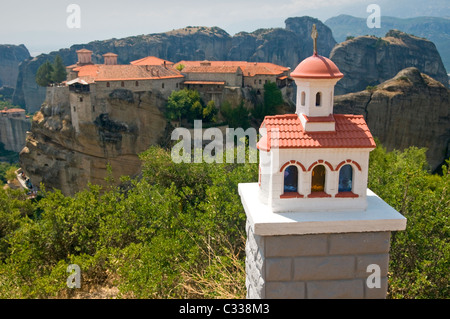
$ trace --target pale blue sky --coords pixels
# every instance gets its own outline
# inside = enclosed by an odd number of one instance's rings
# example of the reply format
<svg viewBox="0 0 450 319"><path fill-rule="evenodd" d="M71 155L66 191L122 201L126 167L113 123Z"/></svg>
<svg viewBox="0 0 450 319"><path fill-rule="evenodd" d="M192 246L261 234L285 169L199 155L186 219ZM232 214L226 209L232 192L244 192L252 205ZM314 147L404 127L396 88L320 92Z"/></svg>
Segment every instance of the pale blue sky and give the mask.
<svg viewBox="0 0 450 319"><path fill-rule="evenodd" d="M163 32L187 26L218 26L232 35L241 31L251 32L259 28L284 27L284 21L289 17L309 15L324 21L329 18L343 13L363 17L370 15L366 11L368 4L375 3L380 6L382 15L409 17L421 15L450 16L449 0L433 0L429 1L417 0L401 0L394 2L390 0L268 0L166 0L162 1L146 0L42 0L38 1L24 0L0 0L0 44L25 44L33 55L71 46L78 43L137 35ZM68 5L73 3L81 7L81 29L69 29L65 23L69 15L66 11Z"/></svg>

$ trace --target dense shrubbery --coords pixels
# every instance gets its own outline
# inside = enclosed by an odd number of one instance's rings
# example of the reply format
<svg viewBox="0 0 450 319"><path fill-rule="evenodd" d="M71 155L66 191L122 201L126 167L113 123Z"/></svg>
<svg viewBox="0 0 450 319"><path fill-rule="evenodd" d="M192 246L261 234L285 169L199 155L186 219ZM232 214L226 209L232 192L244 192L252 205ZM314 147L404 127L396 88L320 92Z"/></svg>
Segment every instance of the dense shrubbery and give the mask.
<svg viewBox="0 0 450 319"><path fill-rule="evenodd" d="M442 176L429 174L425 154L425 150L412 147L402 152L396 151L388 152L380 146L371 153L369 176L369 187L389 204L401 213L407 218L407 226L405 231L396 232L392 234L391 245L389 291L391 298L450 298L449 280L450 258L450 226L448 220L450 213L450 172L448 166L444 166Z"/></svg>
<svg viewBox="0 0 450 319"><path fill-rule="evenodd" d="M126 180L126 187L102 189L95 185L73 197L65 197L58 191L43 191L43 198L36 202L29 201L18 191L0 190L0 298L70 297L81 290L66 288L67 274L66 269L69 264L79 264L82 274L82 292L90 287L111 285L119 288L118 297L131 298L245 298L245 269L244 265L245 231L245 216L237 191L238 182L257 182L257 164L176 164L171 161L170 152L154 146L142 155L143 171L141 180ZM379 146L371 155L370 182L369 187L408 218L407 230L393 234L389 289L391 298L448 298L449 238L449 175L446 168L442 177L427 174L424 151L412 148L405 151L388 153Z"/></svg>
<svg viewBox="0 0 450 319"><path fill-rule="evenodd" d="M257 180L256 164L175 164L171 161L170 152L154 147L143 154L143 176L141 180L128 181L127 192L115 187L101 191L97 185L72 197L65 197L58 191L50 192L44 191L44 197L37 203L15 199L20 194L2 190L0 200L0 297L7 298L16 297L25 298L58 296L75 293L66 287L67 272L66 267L70 264L77 264L81 267L83 284L89 286L102 285L113 280L120 290L121 296L142 298L223 297L244 297L244 229L245 217L237 191L237 183Z"/></svg>
<svg viewBox="0 0 450 319"><path fill-rule="evenodd" d="M214 101L209 101L205 106L205 104L197 90L184 89L177 91L173 91L169 97L166 107L167 107L166 116L169 120L178 120L180 123L183 119L191 123L195 120L203 120L207 122L215 122L217 111Z"/></svg>

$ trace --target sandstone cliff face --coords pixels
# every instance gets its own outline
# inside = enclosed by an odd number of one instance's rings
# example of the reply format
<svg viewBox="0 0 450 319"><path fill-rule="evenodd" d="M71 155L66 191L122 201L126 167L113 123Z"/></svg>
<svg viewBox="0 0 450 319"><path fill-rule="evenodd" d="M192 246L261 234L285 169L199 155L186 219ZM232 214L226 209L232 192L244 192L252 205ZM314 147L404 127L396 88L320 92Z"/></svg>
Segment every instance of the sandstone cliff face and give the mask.
<svg viewBox="0 0 450 319"><path fill-rule="evenodd" d="M227 32L217 27L189 27L162 33L129 37L121 39L113 39L101 41L94 41L87 44L74 45L69 49L64 49L48 54L43 54L22 64L13 100L14 104L24 107L30 112L38 111L45 98L45 89L38 87L35 81L35 74L40 65L47 60L52 61L56 55L60 55L66 65L71 65L77 62L76 50L86 48L94 52L93 57L93 63L103 63L102 54L109 52L118 53L118 63L123 64L148 56L156 56L174 62L182 60L239 60L257 62L271 62L293 68L303 59L312 54L312 41L309 34L305 37L304 33L310 32L313 23L315 22L320 33L319 42L321 49L321 54L327 56L336 43L332 37L331 30L318 20L310 17L299 17L286 20L286 29L261 29L251 33L240 33L231 37Z"/></svg>
<svg viewBox="0 0 450 319"><path fill-rule="evenodd" d="M318 39L318 45L321 49L320 55L329 56L332 49L336 44L330 29L317 19L305 16L305 17L288 18L285 22L287 28L261 29L257 30L251 33L243 32L236 34L232 40L232 46L227 56L227 60L241 60L255 62L270 62L292 68L293 69L304 59L312 55L313 49L313 42L310 35L313 23L315 24L320 35Z"/></svg>
<svg viewBox="0 0 450 319"><path fill-rule="evenodd" d="M3 143L5 150L7 150L19 153L25 145L26 136L26 132L30 130L31 124L29 120L27 119L18 118L0 117L0 143Z"/></svg>
<svg viewBox="0 0 450 319"><path fill-rule="evenodd" d="M0 45L0 87L4 87L15 88L19 71L19 64L30 57L29 51L27 49L24 45Z"/></svg>
<svg viewBox="0 0 450 319"><path fill-rule="evenodd" d="M369 91L365 90L360 92L343 95L335 97L334 109L335 113L363 114L372 133L389 150L398 149L402 150L410 146L424 147L428 148L427 158L432 170L439 168L443 161L450 156L450 90L444 87L441 83L422 73L416 68L406 68L398 73L395 77L377 86L377 90Z"/></svg>
<svg viewBox="0 0 450 319"><path fill-rule="evenodd" d="M448 86L448 77L440 56L434 44L428 40L416 37L399 31L394 30L387 33L385 37L381 38L370 36L366 36L358 37L336 45L330 54L330 59L337 64L340 70L344 75L344 78L337 83L335 90L336 95L363 90L368 86L374 86L393 77L401 70L408 67L416 67L422 72Z"/></svg>
<svg viewBox="0 0 450 319"><path fill-rule="evenodd" d="M140 162L137 154L142 152L159 140L166 126L166 121L160 109L164 103L163 98L149 92L137 94L129 93L133 95L132 101L126 101L117 97L107 98L107 111L99 116L92 122L86 122L80 123L80 132L76 133L72 126L69 105L68 94L54 94L50 92L40 110L34 115L31 132L26 141L26 145L20 154L20 164L35 186L44 183L48 189L57 188L67 195L71 195L85 188L89 182L94 184L105 185L105 179L108 175L108 163L111 167L113 177L117 183L122 175L133 176L140 172ZM63 90L67 88L48 88Z"/></svg>
<svg viewBox="0 0 450 319"><path fill-rule="evenodd" d="M382 37L390 30L396 29L420 37L425 38L431 41L435 44L445 66L446 70L450 72L450 19L437 16L422 16L410 18L401 18L390 16L382 16L381 19L382 22L380 28L374 28L370 30L370 34L378 37ZM332 29L333 35L338 42L342 42L346 40L347 36L362 36L368 34L367 22L366 18L361 18L348 15L340 15L326 20L325 24ZM421 15L425 15L422 11Z"/></svg>
<svg viewBox="0 0 450 319"><path fill-rule="evenodd" d="M303 17L299 18L289 18L285 21L286 25L286 29L295 33L298 38L301 42L302 48L300 59L295 62L294 65L288 65L294 68L304 59L312 55L313 49L313 42L311 38L311 32L313 24L316 24L316 26L319 36L317 40L318 53L323 56L329 57L332 50L337 43L333 36L331 29L324 24L319 20L314 18L308 17Z"/></svg>

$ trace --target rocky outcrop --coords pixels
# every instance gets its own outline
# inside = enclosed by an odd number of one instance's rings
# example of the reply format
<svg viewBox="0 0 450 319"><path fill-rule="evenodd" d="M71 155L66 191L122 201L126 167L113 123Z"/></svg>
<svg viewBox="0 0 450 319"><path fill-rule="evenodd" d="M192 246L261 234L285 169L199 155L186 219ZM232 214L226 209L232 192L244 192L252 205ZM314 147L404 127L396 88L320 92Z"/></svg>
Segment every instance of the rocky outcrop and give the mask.
<svg viewBox="0 0 450 319"><path fill-rule="evenodd" d="M101 114L91 122L79 122L80 131L76 133L72 125L69 104L68 92L50 92L58 90L67 90L66 86L59 88L48 88L47 99L33 118L31 133L27 138L26 145L20 154L20 164L34 185L39 185L42 181L48 189L57 188L67 195L71 195L85 188L88 182L105 186L109 165L112 171L112 176L117 183L122 175L133 176L140 172L140 161L137 155L152 145L157 144L166 127L166 121L161 111L165 101L157 95L150 92L134 93L129 92L125 96L133 95L131 99L122 99L120 93L106 99L106 112Z"/></svg>
<svg viewBox="0 0 450 319"><path fill-rule="evenodd" d="M299 62L308 57L312 55L313 49L313 42L311 39L311 32L313 24L316 24L316 26L319 36L317 40L318 53L323 56L329 57L330 53L336 44L337 43L333 36L331 29L324 24L319 20L314 18L308 17L302 17L300 18L289 18L285 21L286 25L286 29L295 33L297 37L301 40L301 51L300 60L298 60L292 65L287 65L293 68L297 66Z"/></svg>
<svg viewBox="0 0 450 319"><path fill-rule="evenodd" d="M26 47L22 44L23 45L0 45L0 87L4 87L15 88L19 71L19 64L26 59L31 58L29 52Z"/></svg>
<svg viewBox="0 0 450 319"><path fill-rule="evenodd" d="M287 28L260 29L251 33L243 32L234 35L232 41L232 46L227 56L227 60L259 62L270 62L292 68L295 68L299 62L311 55L313 51L313 42L310 35L313 23L315 24L320 35L318 39L318 45L321 49L320 55L329 56L332 49L336 44L330 29L317 19L305 16L305 17L288 18L285 22Z"/></svg>
<svg viewBox="0 0 450 319"><path fill-rule="evenodd" d="M31 123L29 119L24 116L19 118L2 116L0 118L0 143L2 143L5 150L14 152L19 153L25 145L26 135L27 131L29 131L31 127Z"/></svg>
<svg viewBox="0 0 450 319"><path fill-rule="evenodd" d="M102 54L109 52L118 53L118 63L123 64L148 56L154 56L174 62L185 60L239 60L257 62L270 62L293 68L303 59L312 54L312 41L309 35L305 36L304 34L310 32L312 24L316 22L317 28L320 33L319 42L321 49L321 54L327 56L336 43L332 37L331 30L318 20L310 17L300 17L286 19L286 28L268 29L261 29L251 33L240 33L231 37L227 32L217 27L188 27L163 33L145 35L91 42L87 44L74 45L69 49L63 49L31 59L21 65L19 77L13 101L17 105L24 107L30 112L38 111L45 98L45 89L39 88L35 82L35 75L39 66L47 60L52 61L56 55L60 55L65 65L72 65L77 61L76 50L86 48L94 52L92 59L94 63L103 63Z"/></svg>
<svg viewBox="0 0 450 319"><path fill-rule="evenodd" d="M389 150L398 149L402 150L410 146L424 147L428 148L427 158L432 170L438 169L445 159L449 158L450 154L450 90L437 81L415 68L406 68L398 73L395 77L371 89L335 97L334 109L335 113L363 114L372 133Z"/></svg>
<svg viewBox="0 0 450 319"><path fill-rule="evenodd" d="M426 39L420 38L396 30L392 30L382 38L378 38L374 36L363 36L348 40L335 46L330 55L330 59L339 67L340 71L346 76L336 85L335 92L336 95L363 90L368 86L374 86L393 77L401 70L408 67L416 67L422 72L448 86L448 77L440 56L434 44Z"/></svg>
<svg viewBox="0 0 450 319"><path fill-rule="evenodd" d="M375 28L368 30L367 23L367 19L348 15L340 15L326 20L325 24L332 29L336 41L341 42L345 41L347 37L353 36L354 37L370 34L378 37L382 37L390 30L396 29L420 37L425 38L433 42L436 46L439 52L446 70L450 72L450 19L437 16L422 16L410 18L401 18L390 16L381 16L381 23L380 28ZM424 12L419 13L424 15ZM435 3L432 4L434 8Z"/></svg>
<svg viewBox="0 0 450 319"><path fill-rule="evenodd" d="M12 97L12 102L14 105L18 105L26 109L29 113L33 113L39 109L45 99L45 88L38 86L35 80L35 76L38 69L40 65L44 63L48 59L37 58L33 58L27 60L20 64L19 68L19 72L17 80L16 88Z"/></svg>

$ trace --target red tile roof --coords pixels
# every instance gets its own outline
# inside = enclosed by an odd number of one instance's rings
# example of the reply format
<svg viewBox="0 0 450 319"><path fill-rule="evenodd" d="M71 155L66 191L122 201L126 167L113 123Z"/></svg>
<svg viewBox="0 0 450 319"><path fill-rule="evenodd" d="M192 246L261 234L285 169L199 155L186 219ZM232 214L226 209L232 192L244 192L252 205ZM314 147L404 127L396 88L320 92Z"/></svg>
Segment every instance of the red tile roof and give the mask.
<svg viewBox="0 0 450 319"><path fill-rule="evenodd" d="M340 71L333 61L325 57L314 54L314 55L302 61L291 74L291 77L296 78L322 79L327 79L342 78L344 75Z"/></svg>
<svg viewBox="0 0 450 319"><path fill-rule="evenodd" d="M374 148L376 146L374 140L366 123L362 115L349 115L335 114L333 115L336 125L335 131L331 132L305 132L300 120L296 114L267 116L262 123L261 128L267 128L267 134L262 137L257 145L258 149L268 151L273 147L278 148ZM279 133L277 138L275 130L278 129Z"/></svg>
<svg viewBox="0 0 450 319"><path fill-rule="evenodd" d="M182 78L183 76L176 70L172 68L165 68L159 65L108 65L99 64L95 65L88 65L75 68L73 70L78 72L78 78L82 79L89 83L92 83L98 81L114 81L158 79L173 78Z"/></svg>
<svg viewBox="0 0 450 319"><path fill-rule="evenodd" d="M83 48L84 49L77 50L76 53L93 53L93 51Z"/></svg>
<svg viewBox="0 0 450 319"><path fill-rule="evenodd" d="M175 66L181 64L186 67L181 72L188 73L190 72L219 73L219 72L214 71L221 68L230 68L231 71L234 67L234 71L229 72L236 72L237 67L240 67L244 75L244 76L267 75L280 75L290 70L288 68L271 63L259 62L233 61L181 61L177 63L176 62Z"/></svg>
<svg viewBox="0 0 450 319"><path fill-rule="evenodd" d="M161 59L153 56L149 56L144 58L130 62L130 64L135 65L164 65L164 62L166 62L166 65L173 65L174 63L167 60Z"/></svg>
<svg viewBox="0 0 450 319"><path fill-rule="evenodd" d="M239 69L239 66L221 65L212 65L208 66L202 65L185 65L185 66L182 70L183 73L237 73Z"/></svg>
<svg viewBox="0 0 450 319"><path fill-rule="evenodd" d="M18 108L14 108L8 109L5 107L4 109L0 111L2 113L17 113L15 112L25 113L25 110L23 109Z"/></svg>

